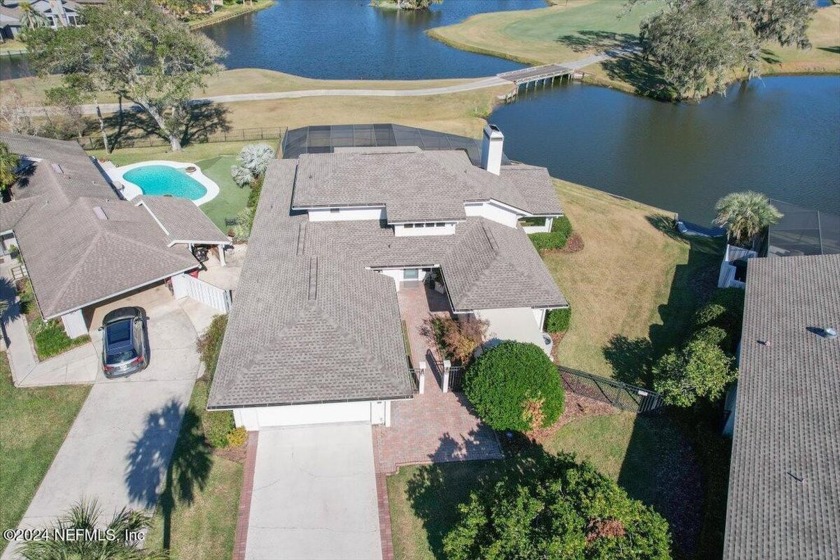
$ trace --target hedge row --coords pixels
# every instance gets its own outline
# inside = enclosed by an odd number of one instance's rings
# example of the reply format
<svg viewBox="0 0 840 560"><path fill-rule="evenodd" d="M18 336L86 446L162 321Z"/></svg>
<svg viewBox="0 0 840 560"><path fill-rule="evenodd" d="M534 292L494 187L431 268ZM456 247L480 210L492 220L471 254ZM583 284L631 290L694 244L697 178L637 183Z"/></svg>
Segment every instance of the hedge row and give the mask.
<svg viewBox="0 0 840 560"><path fill-rule="evenodd" d="M571 224L566 216L562 216L553 220L551 232L547 233L535 233L528 235L537 250L540 251L564 248L572 232L572 228Z"/></svg>

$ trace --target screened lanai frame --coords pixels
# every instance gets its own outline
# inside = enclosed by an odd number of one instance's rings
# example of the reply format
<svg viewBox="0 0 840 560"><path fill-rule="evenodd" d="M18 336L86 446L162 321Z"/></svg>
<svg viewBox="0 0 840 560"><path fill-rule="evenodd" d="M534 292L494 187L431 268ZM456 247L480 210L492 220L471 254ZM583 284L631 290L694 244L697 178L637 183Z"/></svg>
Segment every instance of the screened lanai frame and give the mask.
<svg viewBox="0 0 840 560"><path fill-rule="evenodd" d="M767 251L767 256L796 256L809 255L840 254L840 216L801 207L784 201L772 200L773 205L784 215L778 223L769 228Z"/></svg>

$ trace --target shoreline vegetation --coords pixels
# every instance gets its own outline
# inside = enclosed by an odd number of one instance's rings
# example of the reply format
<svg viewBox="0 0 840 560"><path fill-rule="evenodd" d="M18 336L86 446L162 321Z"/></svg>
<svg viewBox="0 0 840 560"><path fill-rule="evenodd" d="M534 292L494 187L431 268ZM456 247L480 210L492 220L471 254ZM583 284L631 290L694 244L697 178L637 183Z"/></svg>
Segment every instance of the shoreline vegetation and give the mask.
<svg viewBox="0 0 840 560"><path fill-rule="evenodd" d="M254 0L250 2L246 1L230 5L218 6L212 14L202 14L194 16L195 19L190 19L186 22L193 31L250 13L269 8L275 4L276 0Z"/></svg>
<svg viewBox="0 0 840 560"><path fill-rule="evenodd" d="M551 6L529 10L485 13L472 16L457 24L430 29L426 33L432 38L453 48L506 59L529 65L541 65L577 59L638 41L639 24L643 18L661 9L664 3L660 0L638 5L628 12L622 2L610 0L571 0L561 3L556 0L550 0ZM840 74L840 48L837 31L840 27L840 4L818 9L808 29L808 35L813 47L807 50L777 46L762 49L761 75L807 75ZM657 97L655 93L661 82L647 62L637 54L629 53L584 69L584 82L649 97ZM730 84L746 78L744 72L733 72Z"/></svg>

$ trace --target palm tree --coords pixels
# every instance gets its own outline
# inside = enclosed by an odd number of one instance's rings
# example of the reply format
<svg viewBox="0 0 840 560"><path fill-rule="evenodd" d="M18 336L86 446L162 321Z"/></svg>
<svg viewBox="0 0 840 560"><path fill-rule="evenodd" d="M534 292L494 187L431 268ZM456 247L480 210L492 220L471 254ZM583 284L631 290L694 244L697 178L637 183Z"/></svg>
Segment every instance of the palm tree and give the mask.
<svg viewBox="0 0 840 560"><path fill-rule="evenodd" d="M727 229L730 239L737 244L745 246L753 246L758 237L767 227L778 222L783 215L773 206L765 195L751 191L728 194L719 200L715 205L716 215L714 223Z"/></svg>
<svg viewBox="0 0 840 560"><path fill-rule="evenodd" d="M82 500L55 521L50 529L50 535L64 534L68 531L83 536L72 540L56 538L27 541L21 546L18 552L24 560L64 560L70 558L77 560L165 560L169 555L160 551L149 551L141 549L142 537L138 536L150 526L151 516L146 512L124 509L117 513L107 525L100 524L101 510L96 501L88 501Z"/></svg>
<svg viewBox="0 0 840 560"><path fill-rule="evenodd" d="M40 12L34 9L29 2L21 2L19 5L21 11L20 24L23 29L32 29L40 27L48 27L50 23L48 19Z"/></svg>
<svg viewBox="0 0 840 560"><path fill-rule="evenodd" d="M4 191L14 183L16 179L16 175L15 172L20 162L19 156L10 152L8 146L4 143L0 142L0 191Z"/></svg>

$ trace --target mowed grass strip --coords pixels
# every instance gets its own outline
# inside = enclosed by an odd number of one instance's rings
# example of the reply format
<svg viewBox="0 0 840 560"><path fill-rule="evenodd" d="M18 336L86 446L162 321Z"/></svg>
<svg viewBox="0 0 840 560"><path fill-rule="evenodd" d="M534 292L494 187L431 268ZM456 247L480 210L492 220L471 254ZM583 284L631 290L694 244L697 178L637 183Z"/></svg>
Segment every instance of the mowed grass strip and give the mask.
<svg viewBox="0 0 840 560"><path fill-rule="evenodd" d="M217 184L220 189L219 196L199 207L211 219L222 232L226 233L229 228L225 223L225 218L235 218L240 211L245 208L249 194L251 190L249 186L240 187L233 181L230 170L231 166L236 165L236 157L232 155L225 155L197 162L203 173Z"/></svg>
<svg viewBox="0 0 840 560"><path fill-rule="evenodd" d="M0 356L0 505L0 527L7 529L16 527L55 457L90 390L89 386L71 386L23 389L14 387L6 353L2 352ZM0 553L6 548L7 541L0 539Z"/></svg>

